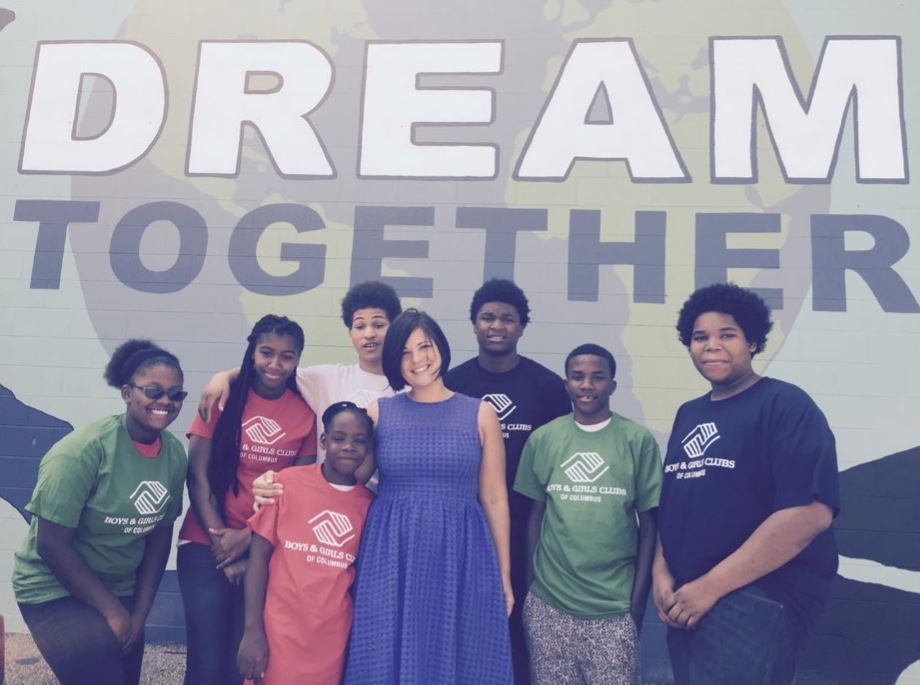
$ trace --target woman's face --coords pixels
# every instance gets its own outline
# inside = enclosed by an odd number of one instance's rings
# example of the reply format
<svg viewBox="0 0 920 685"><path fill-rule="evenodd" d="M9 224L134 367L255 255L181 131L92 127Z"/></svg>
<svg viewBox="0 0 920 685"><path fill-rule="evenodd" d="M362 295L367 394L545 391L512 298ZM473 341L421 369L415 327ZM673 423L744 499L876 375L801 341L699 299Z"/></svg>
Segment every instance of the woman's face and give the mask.
<svg viewBox="0 0 920 685"><path fill-rule="evenodd" d="M135 373L130 382L122 387L122 396L126 405L126 419L128 430L134 440L141 442L153 441L158 433L168 427L177 417L182 407L184 396L182 375L175 367L163 364L157 364L145 368ZM170 396L178 398L170 400Z"/></svg>
<svg viewBox="0 0 920 685"><path fill-rule="evenodd" d="M402 354L401 365L401 372L404 379L411 388L419 388L427 386L436 381L440 376L442 360L440 353L436 345L422 329L417 328L408 337Z"/></svg>
<svg viewBox="0 0 920 685"><path fill-rule="evenodd" d="M255 383L256 389L260 394L275 395L283 393L289 378L295 371L300 358L300 351L295 340L290 336L267 333L260 336L256 343L252 358L255 375Z"/></svg>

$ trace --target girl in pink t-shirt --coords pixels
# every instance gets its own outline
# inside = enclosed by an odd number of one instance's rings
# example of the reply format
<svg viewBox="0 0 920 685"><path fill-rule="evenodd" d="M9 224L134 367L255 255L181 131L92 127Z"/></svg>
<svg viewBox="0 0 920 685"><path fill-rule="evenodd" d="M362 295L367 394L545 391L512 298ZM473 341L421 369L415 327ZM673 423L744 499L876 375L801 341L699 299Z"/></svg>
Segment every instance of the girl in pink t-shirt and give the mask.
<svg viewBox="0 0 920 685"><path fill-rule="evenodd" d="M324 432L321 439L327 455L323 464L290 469L279 474L278 480L285 485L284 495L273 505L263 507L249 522L253 532L249 566L245 581L246 629L239 650L239 668L243 675L264 685L299 685L307 683L340 683L354 606L349 591L355 577L354 567L367 512L374 495L356 480L355 472L372 450L372 424L365 410L348 401L331 405L323 414Z"/></svg>
<svg viewBox="0 0 920 685"><path fill-rule="evenodd" d="M301 327L285 317L269 315L259 320L251 331L238 379L234 382L224 411L214 408L207 422L196 417L190 429L188 487L191 506L180 531L177 570L186 616L187 648L186 685L222 685L242 682L236 663L236 654L243 629L243 599L241 582L247 568L251 533L245 525L253 507L252 480L268 469L276 470L316 460L316 417L294 388L294 373L305 341Z"/></svg>

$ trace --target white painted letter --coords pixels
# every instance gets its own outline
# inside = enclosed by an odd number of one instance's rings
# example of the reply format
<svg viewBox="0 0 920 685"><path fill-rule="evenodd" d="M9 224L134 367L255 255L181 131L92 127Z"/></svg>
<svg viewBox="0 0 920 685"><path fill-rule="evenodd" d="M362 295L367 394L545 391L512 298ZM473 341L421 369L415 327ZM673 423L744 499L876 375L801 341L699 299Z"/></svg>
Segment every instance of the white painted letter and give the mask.
<svg viewBox="0 0 920 685"><path fill-rule="evenodd" d="M630 40L578 41L574 44L519 161L514 177L521 180L565 180L576 159L624 160L633 181L680 181L689 179L664 123ZM607 99L611 121L599 123L589 121L590 109L599 95Z"/></svg>
<svg viewBox="0 0 920 685"><path fill-rule="evenodd" d="M202 41L200 45L196 93L186 173L193 175L237 176L239 170L242 129L244 122L253 125L261 135L269 155L281 176L334 177L335 171L315 131L305 117L320 105L331 86L333 71L329 58L316 46L302 41L258 42L215 42ZM250 90L249 78L269 75L279 84L271 90Z"/></svg>
<svg viewBox="0 0 920 685"><path fill-rule="evenodd" d="M713 68L713 181L756 181L756 143L753 139L757 101L761 104L786 181L830 181L850 100L854 100L857 180L899 182L907 179L907 170L900 84L899 42L897 38L846 38L827 38L817 67L807 103L801 96L791 73L783 44L777 38L712 38L711 57Z"/></svg>
<svg viewBox="0 0 920 685"><path fill-rule="evenodd" d="M485 144L474 145L415 143L415 127L422 124L462 125L490 123L494 117L494 93L491 89L455 88L419 88L418 79L421 74L493 74L501 71L502 46L500 42L446 42L442 43L370 43L367 47L364 105L359 168L359 175L368 177L475 178L494 178L497 174L497 146Z"/></svg>
<svg viewBox="0 0 920 685"><path fill-rule="evenodd" d="M140 44L120 42L92 42L70 43L40 42L38 48L20 163L21 172L93 174L109 173L128 166L144 156L156 139L163 123L166 110L166 87L164 74L155 56ZM83 75L99 76L109 81L115 94L113 108L107 128L100 135L90 138L80 138L76 135L81 83Z"/></svg>

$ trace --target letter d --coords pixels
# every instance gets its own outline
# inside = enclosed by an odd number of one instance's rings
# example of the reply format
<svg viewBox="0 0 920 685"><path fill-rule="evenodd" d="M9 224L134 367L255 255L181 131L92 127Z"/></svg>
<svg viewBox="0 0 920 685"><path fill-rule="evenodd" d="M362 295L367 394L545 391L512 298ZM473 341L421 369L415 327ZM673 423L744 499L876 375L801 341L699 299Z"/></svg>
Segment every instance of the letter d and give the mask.
<svg viewBox="0 0 920 685"><path fill-rule="evenodd" d="M23 173L74 173L101 174L114 172L133 163L145 155L156 139L165 119L166 107L166 87L164 73L155 56L146 48L138 44L123 42L40 42L38 46L19 168ZM108 81L114 93L112 110L106 128L96 137L77 137L81 85L84 75L98 76Z"/></svg>

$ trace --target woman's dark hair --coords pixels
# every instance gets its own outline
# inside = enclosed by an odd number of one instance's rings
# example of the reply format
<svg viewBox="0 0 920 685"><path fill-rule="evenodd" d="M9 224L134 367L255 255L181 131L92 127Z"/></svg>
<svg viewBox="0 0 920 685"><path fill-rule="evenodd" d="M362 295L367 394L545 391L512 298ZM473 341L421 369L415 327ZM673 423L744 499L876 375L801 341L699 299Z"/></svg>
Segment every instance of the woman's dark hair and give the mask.
<svg viewBox="0 0 920 685"><path fill-rule="evenodd" d="M585 343L572 350L566 357L564 367L566 377L567 376L570 362L574 357L582 355L589 355L601 357L607 361L609 367L611 379L615 379L616 373L616 362L612 353L605 348L597 344L591 343Z"/></svg>
<svg viewBox="0 0 920 685"><path fill-rule="evenodd" d="M208 469L208 479L211 491L218 501L220 509L223 509L226 493L232 487L235 495L239 493L239 483L236 476L240 457L242 418L246 401L253 381L254 373L253 355L261 337L272 334L292 338L299 353L304 348L304 334L300 325L286 317L266 315L255 324L247 339L248 344L236 380L231 383L230 392L223 411L215 426ZM290 389L296 391L296 373L288 377L287 384Z"/></svg>
<svg viewBox="0 0 920 685"><path fill-rule="evenodd" d="M449 344L441 328L431 316L424 312L410 307L392 321L386 333L381 361L384 373L392 389L398 391L404 388L407 384L402 375L401 364L403 352L409 336L416 330L422 330L437 348L441 357L441 365L438 376L443 376L449 367L451 358Z"/></svg>
<svg viewBox="0 0 920 685"><path fill-rule="evenodd" d="M324 433L328 433L335 417L344 412L348 412L353 414L365 422L369 435L373 438L373 423L366 410L349 401L342 401L330 405L324 412L321 419Z"/></svg>
<svg viewBox="0 0 920 685"><path fill-rule="evenodd" d="M691 294L680 310L676 327L682 344L689 348L692 338L694 324L699 316L708 312L716 312L732 316L742 330L747 341L756 344L752 357L765 349L768 334L772 327L771 314L769 308L761 297L751 290L729 283L719 283L700 288Z"/></svg>
<svg viewBox="0 0 920 685"><path fill-rule="evenodd" d="M104 377L108 385L114 388L120 388L129 383L136 374L153 366L165 365L173 368L179 373L180 377L184 377L179 360L172 354L156 345L151 340L137 339L130 339L117 347L105 368Z"/></svg>
<svg viewBox="0 0 920 685"><path fill-rule="evenodd" d="M528 300L522 289L510 280L496 278L486 282L474 293L470 307L470 321L475 324L479 311L483 305L489 302L499 302L511 305L517 310L522 328L528 324L530 311Z"/></svg>
<svg viewBox="0 0 920 685"><path fill-rule="evenodd" d="M396 292L391 286L379 281L367 281L355 285L349 289L341 303L342 320L347 328L351 328L354 314L358 309L375 308L383 310L391 323L402 311L400 299Z"/></svg>

